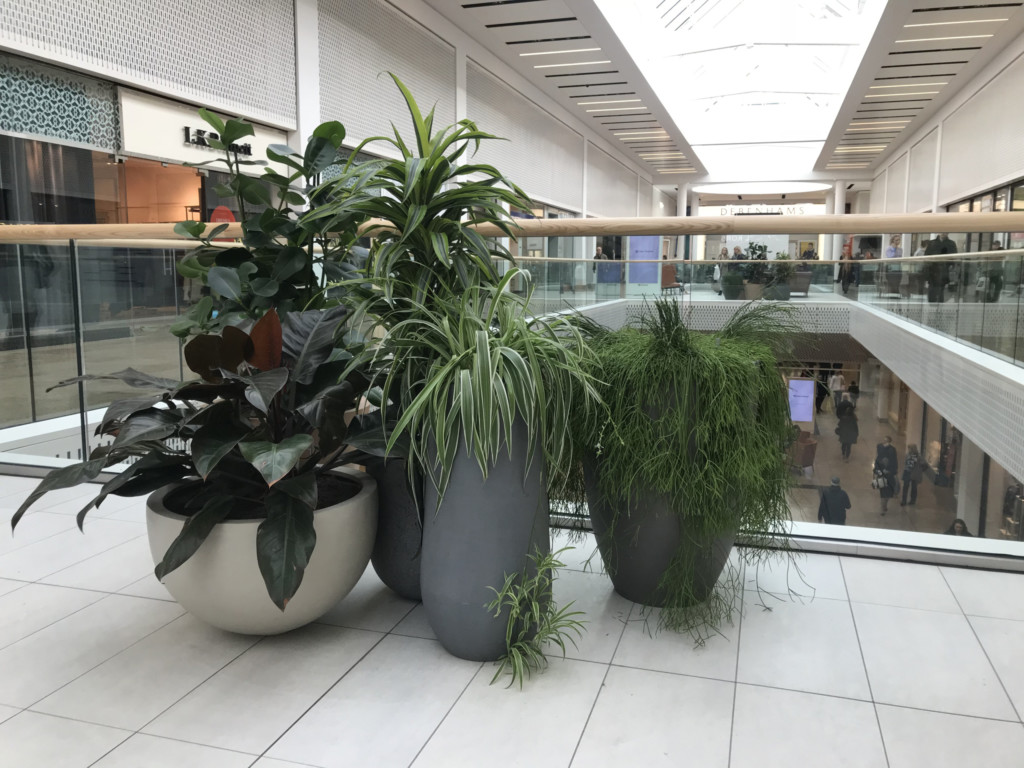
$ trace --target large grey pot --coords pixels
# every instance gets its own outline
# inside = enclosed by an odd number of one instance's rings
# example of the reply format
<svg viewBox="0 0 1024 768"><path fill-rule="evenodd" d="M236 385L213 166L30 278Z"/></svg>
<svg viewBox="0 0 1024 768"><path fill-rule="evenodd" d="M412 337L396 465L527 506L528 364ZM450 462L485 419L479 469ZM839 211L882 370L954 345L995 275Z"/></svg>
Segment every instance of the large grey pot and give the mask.
<svg viewBox="0 0 1024 768"><path fill-rule="evenodd" d="M422 601L431 627L444 648L457 657L477 661L495 661L506 652L507 613L497 618L484 607L496 597L488 587L501 588L507 574L522 572L531 562L528 556L536 551L546 554L550 551L548 510L542 451L534 451L529 475L524 478L526 463L526 427L517 421L512 428L512 458L503 447L485 481L474 457L467 454L462 437L442 504L438 509L435 485L426 480L421 575Z"/></svg>
<svg viewBox="0 0 1024 768"><path fill-rule="evenodd" d="M592 525L602 557L616 592L630 600L644 605L660 607L666 603L666 594L659 587L663 575L675 556L685 548L694 565L693 581L694 603L704 602L711 593L727 561L735 539L735 533L709 542L695 540L693 532L685 530L679 515L673 512L665 496L651 491L636 492L626 505L617 508L601 493L598 486L599 460L592 458L584 461L584 481Z"/></svg>
<svg viewBox="0 0 1024 768"><path fill-rule="evenodd" d="M378 525L371 560L374 569L383 583L403 598L417 601L421 600L420 572L421 566L422 527L420 509L409 488L407 477L407 464L405 459L385 459L373 458L366 462L366 472L377 482L378 496Z"/></svg>

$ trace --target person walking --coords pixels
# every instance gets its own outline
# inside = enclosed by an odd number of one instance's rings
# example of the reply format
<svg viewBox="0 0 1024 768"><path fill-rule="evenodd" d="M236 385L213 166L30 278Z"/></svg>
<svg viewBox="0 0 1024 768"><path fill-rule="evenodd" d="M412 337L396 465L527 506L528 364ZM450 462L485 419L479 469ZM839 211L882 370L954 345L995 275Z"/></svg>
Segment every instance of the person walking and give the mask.
<svg viewBox="0 0 1024 768"><path fill-rule="evenodd" d="M857 442L859 435L859 426L848 394L843 394L844 399L840 404L841 413L836 430L841 446L841 451L844 462L848 462L851 456L852 445Z"/></svg>
<svg viewBox="0 0 1024 768"><path fill-rule="evenodd" d="M821 492L818 513L818 521L826 524L837 525L845 525L847 512L851 507L849 496L840 486L840 478L836 476L831 478L831 485Z"/></svg>
<svg viewBox="0 0 1024 768"><path fill-rule="evenodd" d="M829 378L828 387L832 394L834 402L834 408L838 413L838 408L841 401L841 396L845 388L845 379L841 371L837 371Z"/></svg>
<svg viewBox="0 0 1024 768"><path fill-rule="evenodd" d="M859 399L860 390L858 385L856 381L851 381L851 382L847 389L855 410L856 408L858 399Z"/></svg>
<svg viewBox="0 0 1024 768"><path fill-rule="evenodd" d="M891 472L895 472L898 465L898 459L895 447L892 444L892 436L886 435L880 443L876 447L876 456L873 468L876 471L879 467L882 459L886 459Z"/></svg>
<svg viewBox="0 0 1024 768"><path fill-rule="evenodd" d="M916 505L918 485L923 477L923 471L924 465L916 444L909 444L905 459L902 477L903 485L900 506L906 506L908 502L908 489L910 493L909 505Z"/></svg>
<svg viewBox="0 0 1024 768"><path fill-rule="evenodd" d="M880 515L885 516L887 512L889 500L894 497L897 489L895 477L893 472L889 465L888 459L883 457L877 464L874 473L873 487L876 487L880 495Z"/></svg>

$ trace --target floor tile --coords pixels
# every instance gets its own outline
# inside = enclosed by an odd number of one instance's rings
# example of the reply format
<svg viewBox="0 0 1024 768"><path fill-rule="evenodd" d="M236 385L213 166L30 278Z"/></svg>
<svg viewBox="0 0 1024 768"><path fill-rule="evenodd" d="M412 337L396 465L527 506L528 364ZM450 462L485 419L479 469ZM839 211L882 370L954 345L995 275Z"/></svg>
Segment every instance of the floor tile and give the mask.
<svg viewBox="0 0 1024 768"><path fill-rule="evenodd" d="M973 616L982 616L1005 619L1024 620L1024 574L987 571L960 568L942 567L941 571L965 614Z"/></svg>
<svg viewBox="0 0 1024 768"><path fill-rule="evenodd" d="M330 768L354 766L408 766L482 666L478 663L461 660L450 655L436 641L390 635L384 639L307 713L267 752L268 756ZM488 664L480 674L491 674Z"/></svg>
<svg viewBox="0 0 1024 768"><path fill-rule="evenodd" d="M382 636L377 633L314 624L286 634L266 638L204 683L143 729L146 733L180 739L231 750L261 754L356 663Z"/></svg>
<svg viewBox="0 0 1024 768"><path fill-rule="evenodd" d="M68 528L65 532L44 539L0 556L0 577L34 581L54 573L135 538L146 535L144 524L99 519L88 522L84 534L75 527L73 519L68 518Z"/></svg>
<svg viewBox="0 0 1024 768"><path fill-rule="evenodd" d="M850 600L856 602L947 612L959 614L961 610L937 566L876 560L865 558L843 558L842 565Z"/></svg>
<svg viewBox="0 0 1024 768"><path fill-rule="evenodd" d="M877 710L890 768L963 768L967 766L984 766L992 768L1015 768L1021 765L1024 752L1024 728L1019 722L1011 723L882 705L878 705Z"/></svg>
<svg viewBox="0 0 1024 768"><path fill-rule="evenodd" d="M641 607L635 606L628 621L612 663L620 666L693 675L731 681L735 680L740 616L734 616L734 624L724 623L719 629L720 634L713 634L699 647L689 634L669 631L657 632L658 612L656 608L646 617L640 616Z"/></svg>
<svg viewBox="0 0 1024 768"><path fill-rule="evenodd" d="M577 571L561 570L554 584L555 601L560 610L572 602L571 611L580 611L584 614L575 618L584 622L582 636L571 635L576 644L566 641L566 657L605 663L610 662L622 636L626 621L633 604L615 592L607 576Z"/></svg>
<svg viewBox="0 0 1024 768"><path fill-rule="evenodd" d="M574 768L589 768L593 766L664 766L668 768L683 765L726 768L729 763L729 746L734 684L725 682L652 671L613 667L609 671L572 762Z"/></svg>
<svg viewBox="0 0 1024 768"><path fill-rule="evenodd" d="M246 754L142 734L135 734L99 761L93 764L94 768L188 768L249 768L257 756L253 754Z"/></svg>
<svg viewBox="0 0 1024 768"><path fill-rule="evenodd" d="M938 612L853 603L854 615L870 684L876 702L982 717L1017 719L1016 714L965 617Z"/></svg>
<svg viewBox="0 0 1024 768"><path fill-rule="evenodd" d="M177 604L117 595L110 595L0 651L0 702L9 705L28 707L131 645L182 614L182 610Z"/></svg>
<svg viewBox="0 0 1024 768"><path fill-rule="evenodd" d="M28 582L6 579L0 579L0 597L26 586L30 583Z"/></svg>
<svg viewBox="0 0 1024 768"><path fill-rule="evenodd" d="M1006 690L1014 706L1019 717L1024 716L1024 666L1021 655L1024 650L1024 622L1012 620L977 617L969 617L968 619L980 641L996 673Z"/></svg>
<svg viewBox="0 0 1024 768"><path fill-rule="evenodd" d="M6 501L14 497L17 497L19 503L39 484L40 478L23 477L5 474L0 476L0 500Z"/></svg>
<svg viewBox="0 0 1024 768"><path fill-rule="evenodd" d="M7 720L21 712L22 710L14 707L0 706L0 723Z"/></svg>
<svg viewBox="0 0 1024 768"><path fill-rule="evenodd" d="M737 686L733 726L731 768L790 768L794 766L842 766L846 768L887 768L887 763L873 703L741 684Z"/></svg>
<svg viewBox="0 0 1024 768"><path fill-rule="evenodd" d="M572 532L562 529L551 529L551 546L552 552L565 549L559 556L559 560L564 563L567 570L574 570L602 574L604 570L603 562L598 550L596 540L593 533L580 533Z"/></svg>
<svg viewBox="0 0 1024 768"><path fill-rule="evenodd" d="M268 758L262 758L254 763L251 768L320 768L318 767L305 765L288 761Z"/></svg>
<svg viewBox="0 0 1024 768"><path fill-rule="evenodd" d="M391 630L392 634L421 638L425 639L436 640L436 635L430 626L425 610L422 604L417 604L406 616L403 620Z"/></svg>
<svg viewBox="0 0 1024 768"><path fill-rule="evenodd" d="M866 700L871 698L849 603L836 600L817 600L807 603L780 601L772 602L770 611L755 604L756 594L748 591L739 651L738 681L808 692Z"/></svg>
<svg viewBox="0 0 1024 768"><path fill-rule="evenodd" d="M140 729L257 642L258 638L230 633L213 628L186 614L168 624L70 683L31 708L37 711L135 731Z"/></svg>
<svg viewBox="0 0 1024 768"><path fill-rule="evenodd" d="M15 768L86 768L130 736L131 732L29 712L24 712L0 724L0 752L5 764Z"/></svg>
<svg viewBox="0 0 1024 768"><path fill-rule="evenodd" d="M383 584L371 566L367 567L362 576L350 593L326 614L319 619L319 623L341 626L378 632L389 632L417 605L414 601L407 600L399 596Z"/></svg>
<svg viewBox="0 0 1024 768"><path fill-rule="evenodd" d="M14 509L6 510L0 509L0 544L0 555L17 550L34 543L62 533L67 533L71 527L66 516L50 514L44 512L30 513L23 517L16 529L12 530L9 521Z"/></svg>
<svg viewBox="0 0 1024 768"><path fill-rule="evenodd" d="M90 591L29 583L0 597L0 613L4 618L0 625L0 648L5 647L106 597L102 592Z"/></svg>
<svg viewBox="0 0 1024 768"><path fill-rule="evenodd" d="M413 763L412 768L448 768L485 765L532 768L563 768L568 765L607 670L605 665L573 660L554 659L542 674L533 676L522 689L490 683L491 675L486 667L480 671ZM514 734L529 734L529 738L519 738Z"/></svg>
<svg viewBox="0 0 1024 768"><path fill-rule="evenodd" d="M147 574L152 573L154 566L147 536L139 536L128 541L40 579L41 583L60 585L110 592L115 592L134 583Z"/></svg>
<svg viewBox="0 0 1024 768"><path fill-rule="evenodd" d="M119 590L119 594L169 601L173 602L174 599L163 585L156 578L152 570L149 574Z"/></svg>
<svg viewBox="0 0 1024 768"><path fill-rule="evenodd" d="M834 555L807 554L795 552L792 558L785 556L747 565L745 573L745 588L750 591L763 590L787 599L805 600L817 598L847 600L847 594L839 557Z"/></svg>

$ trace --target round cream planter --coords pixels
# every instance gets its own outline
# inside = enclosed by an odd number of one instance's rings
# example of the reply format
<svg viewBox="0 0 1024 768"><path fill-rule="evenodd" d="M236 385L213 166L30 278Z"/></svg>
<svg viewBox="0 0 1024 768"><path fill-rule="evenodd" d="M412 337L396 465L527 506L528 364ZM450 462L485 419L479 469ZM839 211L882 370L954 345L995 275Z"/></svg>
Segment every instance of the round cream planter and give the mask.
<svg viewBox="0 0 1024 768"><path fill-rule="evenodd" d="M316 545L298 591L282 612L269 598L256 559L256 533L261 520L231 520L217 525L195 554L183 565L166 576L163 583L173 597L189 612L205 622L222 629L243 634L266 635L286 632L316 620L337 604L354 586L366 568L374 545L377 521L377 491L375 481L366 474L349 470L335 470L362 484L361 490L353 497L339 504L317 510L314 517ZM184 525L185 518L164 508L163 498L175 486L168 486L152 494L147 501L147 525L150 548L155 563L159 562Z"/></svg>

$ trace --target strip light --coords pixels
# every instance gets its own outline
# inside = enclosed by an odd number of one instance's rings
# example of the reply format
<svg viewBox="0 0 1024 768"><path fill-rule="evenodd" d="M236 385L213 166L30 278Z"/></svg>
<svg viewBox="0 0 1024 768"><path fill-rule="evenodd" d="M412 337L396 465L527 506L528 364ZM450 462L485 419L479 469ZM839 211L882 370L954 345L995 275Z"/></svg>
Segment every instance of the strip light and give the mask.
<svg viewBox="0 0 1024 768"><path fill-rule="evenodd" d="M904 28L909 28L926 27L978 23L991 23L1008 21L1008 18L996 18L992 19L968 20L954 21L934 22L930 23L908 24L903 25Z"/></svg>
<svg viewBox="0 0 1024 768"><path fill-rule="evenodd" d="M981 34L979 35L953 36L929 38L907 39L893 41L896 43L909 43L930 42L956 40L990 38L994 36L993 34Z"/></svg>
<svg viewBox="0 0 1024 768"><path fill-rule="evenodd" d="M577 102L578 105L594 105L609 104L632 103L637 103L643 101L638 98L637 99L617 100L595 101Z"/></svg>
<svg viewBox="0 0 1024 768"><path fill-rule="evenodd" d="M524 57L540 56L562 54L567 54L585 52L594 52L602 50L598 47L592 48L568 49L565 50L551 51L520 53L519 56Z"/></svg>
<svg viewBox="0 0 1024 768"><path fill-rule="evenodd" d="M912 122L908 119L904 119L902 120L872 121L863 121L851 122L849 126L874 125L886 125Z"/></svg>
<svg viewBox="0 0 1024 768"><path fill-rule="evenodd" d="M611 108L589 109L586 110L587 113L608 112L618 112L638 110L644 110L648 108L642 106L636 107L615 107Z"/></svg>
<svg viewBox="0 0 1024 768"><path fill-rule="evenodd" d="M880 85L870 86L869 89L885 89L909 87L943 86L948 84L947 80L942 82L937 82L919 83L895 85Z"/></svg>
<svg viewBox="0 0 1024 768"><path fill-rule="evenodd" d="M896 94L880 94L866 95L865 98L886 98L907 96L930 95L938 94L938 91L930 91L928 92L908 92Z"/></svg>
<svg viewBox="0 0 1024 768"><path fill-rule="evenodd" d="M567 67L585 66L610 64L612 60L597 60L593 61L579 62L556 64L533 65L533 68L544 68Z"/></svg>

